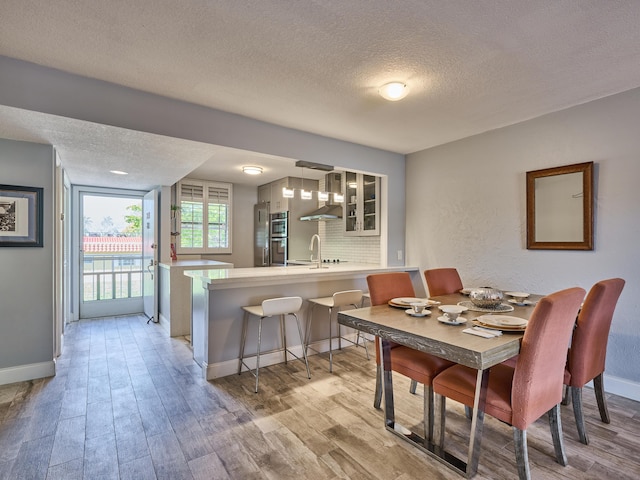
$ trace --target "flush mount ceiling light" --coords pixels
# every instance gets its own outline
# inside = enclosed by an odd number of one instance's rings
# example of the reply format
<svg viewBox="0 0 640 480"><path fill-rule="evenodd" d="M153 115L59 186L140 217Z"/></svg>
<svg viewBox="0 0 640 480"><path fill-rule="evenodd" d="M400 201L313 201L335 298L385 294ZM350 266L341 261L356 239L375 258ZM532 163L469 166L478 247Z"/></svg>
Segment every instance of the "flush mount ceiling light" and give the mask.
<svg viewBox="0 0 640 480"><path fill-rule="evenodd" d="M390 82L380 87L378 91L381 96L387 100L392 101L397 101L403 99L409 92L409 88L405 83L399 82Z"/></svg>
<svg viewBox="0 0 640 480"><path fill-rule="evenodd" d="M110 174L111 173L118 175L128 175L128 172L126 172L118 170L110 170Z"/></svg>
<svg viewBox="0 0 640 480"><path fill-rule="evenodd" d="M256 166L243 166L242 169L245 174L252 175L258 175L263 173L263 171L262 167Z"/></svg>

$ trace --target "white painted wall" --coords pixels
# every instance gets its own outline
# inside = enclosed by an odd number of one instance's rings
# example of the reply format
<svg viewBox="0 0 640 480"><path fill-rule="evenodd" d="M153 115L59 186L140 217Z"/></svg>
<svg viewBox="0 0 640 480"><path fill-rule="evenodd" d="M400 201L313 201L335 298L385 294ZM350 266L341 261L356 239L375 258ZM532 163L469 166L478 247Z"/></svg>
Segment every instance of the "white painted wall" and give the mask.
<svg viewBox="0 0 640 480"><path fill-rule="evenodd" d="M640 88L508 127L409 155L406 162L407 239L407 262L421 268L456 267L466 286L494 285L501 288L546 294L575 285L588 289L598 280L622 276L627 282L616 311L609 340L605 388L609 391L640 399L640 328L639 320L640 280L640 255L637 246L640 235L640 138L638 127L640 115ZM526 249L526 194L525 175L527 171L589 161L595 161L595 251L543 251Z"/></svg>

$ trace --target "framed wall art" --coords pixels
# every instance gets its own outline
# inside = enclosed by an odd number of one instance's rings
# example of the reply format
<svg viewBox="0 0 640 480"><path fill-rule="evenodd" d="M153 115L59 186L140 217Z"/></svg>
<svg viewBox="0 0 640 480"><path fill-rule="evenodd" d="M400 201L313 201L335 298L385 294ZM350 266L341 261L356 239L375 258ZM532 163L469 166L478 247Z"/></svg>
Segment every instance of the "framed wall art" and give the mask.
<svg viewBox="0 0 640 480"><path fill-rule="evenodd" d="M0 247L43 247L43 188L6 185L0 185Z"/></svg>

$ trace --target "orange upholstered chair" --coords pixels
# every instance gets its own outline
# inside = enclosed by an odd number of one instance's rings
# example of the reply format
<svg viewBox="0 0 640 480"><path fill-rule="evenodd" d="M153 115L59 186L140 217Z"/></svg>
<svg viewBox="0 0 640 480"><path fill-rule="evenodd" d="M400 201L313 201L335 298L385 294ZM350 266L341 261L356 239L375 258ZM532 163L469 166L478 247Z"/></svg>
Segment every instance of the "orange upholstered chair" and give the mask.
<svg viewBox="0 0 640 480"><path fill-rule="evenodd" d="M432 380L436 375L453 364L452 362L418 351L402 345L391 343L391 366L392 370L406 376L412 380L424 385L424 418L425 438L432 439L433 425L433 393L431 388ZM367 280L372 306L387 304L392 298L401 297L415 297L415 292L409 274L405 272L396 272L368 275ZM376 379L376 387L374 401L374 408L380 408L382 393L382 362L379 339L376 337L376 362L377 366Z"/></svg>
<svg viewBox="0 0 640 480"><path fill-rule="evenodd" d="M512 426L519 479L530 479L526 434L529 425L548 412L556 458L560 464L567 465L562 438L560 414L560 404L562 400L564 369L568 347L576 317L585 293L584 289L575 287L549 295L540 300L530 318L523 337L520 351L515 368L503 363L490 368L484 411L478 412L478 421L482 421L486 413ZM432 381L435 394L443 396L440 409L441 435L437 442L441 448L444 442L445 398L450 398L469 407L473 407L477 375L476 370L460 365L456 365L445 370Z"/></svg>
<svg viewBox="0 0 640 480"><path fill-rule="evenodd" d="M617 302L625 284L624 280L620 278L615 278L597 282L589 292L579 313L570 348L566 365L564 383L568 386L573 404L574 414L580 439L583 444L589 444L582 408L582 387L592 380L601 419L605 423L610 423L604 392L602 375L605 369L606 350L610 327Z"/></svg>
<svg viewBox="0 0 640 480"><path fill-rule="evenodd" d="M424 270L424 274L430 297L452 294L458 292L464 287L456 268L439 268L437 269ZM416 382L412 381L410 388L410 392L415 394L416 388ZM470 419L471 411L467 408L467 415Z"/></svg>
<svg viewBox="0 0 640 480"><path fill-rule="evenodd" d="M459 275L455 268L439 268L424 271L425 278L429 292L429 296L435 296L446 295L456 293L462 289L463 285Z"/></svg>

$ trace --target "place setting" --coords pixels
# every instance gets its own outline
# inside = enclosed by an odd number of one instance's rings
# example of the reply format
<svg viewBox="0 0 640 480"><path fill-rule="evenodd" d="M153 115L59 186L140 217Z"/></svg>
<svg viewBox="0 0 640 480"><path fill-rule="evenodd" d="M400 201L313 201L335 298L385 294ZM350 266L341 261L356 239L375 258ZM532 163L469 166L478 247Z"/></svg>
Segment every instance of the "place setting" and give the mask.
<svg viewBox="0 0 640 480"><path fill-rule="evenodd" d="M535 305L535 302L528 300L530 294L525 292L505 292L505 295L512 297L507 300L510 303L519 306L530 306Z"/></svg>
<svg viewBox="0 0 640 480"><path fill-rule="evenodd" d="M520 333L524 332L528 322L527 320L519 317L504 315L493 315L489 314L480 316L472 320L473 324L480 327L491 330L498 330L502 332L516 332Z"/></svg>
<svg viewBox="0 0 640 480"><path fill-rule="evenodd" d="M466 323L467 319L459 316L464 312L468 311L468 308L463 306L457 305L442 305L437 308L444 314L437 318L439 322L450 325L460 325Z"/></svg>
<svg viewBox="0 0 640 480"><path fill-rule="evenodd" d="M428 303L422 302L411 302L410 305L412 307L404 311L409 315L415 317L422 317L427 316L431 314L431 312L428 308Z"/></svg>
<svg viewBox="0 0 640 480"><path fill-rule="evenodd" d="M438 301L432 300L427 298L407 297L397 297L392 299L388 301L388 305L398 308L403 308L407 309L411 307L413 303L420 303L424 304L426 308L439 305L442 303Z"/></svg>

